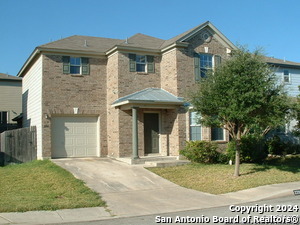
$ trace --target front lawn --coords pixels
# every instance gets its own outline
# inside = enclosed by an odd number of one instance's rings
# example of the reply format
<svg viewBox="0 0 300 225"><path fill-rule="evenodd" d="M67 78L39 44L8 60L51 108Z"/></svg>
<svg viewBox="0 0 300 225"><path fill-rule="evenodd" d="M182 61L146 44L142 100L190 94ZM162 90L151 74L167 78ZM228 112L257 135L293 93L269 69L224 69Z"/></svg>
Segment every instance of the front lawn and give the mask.
<svg viewBox="0 0 300 225"><path fill-rule="evenodd" d="M233 177L234 169L234 165L214 164L201 164L195 163L182 166L162 168L147 168L151 171L166 179L167 179L181 186L192 189L213 194L220 194L242 190L246 189L270 184L300 181L300 156L296 156L283 159L277 159L269 160L265 165L249 164L241 164L240 171L241 177Z"/></svg>
<svg viewBox="0 0 300 225"><path fill-rule="evenodd" d="M68 208L77 208L86 207L105 206L105 203L101 199L97 193L91 190L81 181L77 179L70 173L48 160L43 161L33 161L33 162L16 165L11 165L0 168L0 212L19 212L35 210L54 210Z"/></svg>

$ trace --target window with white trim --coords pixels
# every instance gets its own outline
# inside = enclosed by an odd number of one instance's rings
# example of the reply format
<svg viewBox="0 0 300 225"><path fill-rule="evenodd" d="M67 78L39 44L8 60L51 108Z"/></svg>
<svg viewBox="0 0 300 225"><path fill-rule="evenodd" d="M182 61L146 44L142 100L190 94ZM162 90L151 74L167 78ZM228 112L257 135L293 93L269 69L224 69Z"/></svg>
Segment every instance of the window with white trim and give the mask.
<svg viewBox="0 0 300 225"><path fill-rule="evenodd" d="M201 78L206 78L209 71L211 71L217 66L221 64L221 56L217 55L208 54L204 53L195 53L194 58L195 79L197 81L201 80Z"/></svg>
<svg viewBox="0 0 300 225"><path fill-rule="evenodd" d="M200 117L198 113L196 112L190 112L190 140L194 141L196 140L200 140L202 139L201 128L201 124L199 123L199 119Z"/></svg>
<svg viewBox="0 0 300 225"><path fill-rule="evenodd" d="M76 57L64 56L62 57L63 65L63 73L65 74L84 75L88 75L90 71L89 66L89 59L84 57Z"/></svg>
<svg viewBox="0 0 300 225"><path fill-rule="evenodd" d="M154 73L155 71L154 60L154 56L149 55L145 55L129 54L129 68L130 72L150 73Z"/></svg>
<svg viewBox="0 0 300 225"><path fill-rule="evenodd" d="M208 71L211 71L213 67L213 55L209 54L201 54L199 55L200 63L200 74L201 78L205 78L207 75Z"/></svg>
<svg viewBox="0 0 300 225"><path fill-rule="evenodd" d="M283 72L283 79L284 83L290 83L290 75L289 70L285 69Z"/></svg>
<svg viewBox="0 0 300 225"><path fill-rule="evenodd" d="M214 141L223 141L224 139L224 129L222 128L216 127L212 127L211 130L211 140Z"/></svg>

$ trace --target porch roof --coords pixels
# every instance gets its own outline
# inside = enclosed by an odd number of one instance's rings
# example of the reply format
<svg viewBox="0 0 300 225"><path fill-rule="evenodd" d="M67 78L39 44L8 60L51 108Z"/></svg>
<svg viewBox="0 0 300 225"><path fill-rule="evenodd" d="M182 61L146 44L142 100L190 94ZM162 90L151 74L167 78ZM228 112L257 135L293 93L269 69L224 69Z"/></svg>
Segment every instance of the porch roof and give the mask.
<svg viewBox="0 0 300 225"><path fill-rule="evenodd" d="M129 109L133 107L146 108L161 108L165 109L170 108L176 108L176 107L184 105L184 101L183 98L178 97L160 88L149 88L142 90L126 96L120 98L113 102L112 107L118 107L125 110L125 109Z"/></svg>

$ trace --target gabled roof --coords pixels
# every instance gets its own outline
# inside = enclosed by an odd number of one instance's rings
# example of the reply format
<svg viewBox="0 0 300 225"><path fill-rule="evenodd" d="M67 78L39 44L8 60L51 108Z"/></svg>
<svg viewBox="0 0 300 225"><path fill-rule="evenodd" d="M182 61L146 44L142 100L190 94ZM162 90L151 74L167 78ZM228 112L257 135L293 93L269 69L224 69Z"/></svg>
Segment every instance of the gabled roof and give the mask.
<svg viewBox="0 0 300 225"><path fill-rule="evenodd" d="M161 50L167 47L177 43L186 43L187 40L197 34L203 29L208 27L212 30L230 47L235 48L235 46L214 26L208 21L204 23L187 31L168 40L165 40L139 33L138 33L127 39L115 39L99 37L84 36L76 35L42 45L38 46L37 49L69 50L73 50L100 53L105 53L117 46L139 48L157 50Z"/></svg>
<svg viewBox="0 0 300 225"><path fill-rule="evenodd" d="M234 49L236 48L236 46L214 26L211 22L207 21L206 22L199 25L189 30L170 39L166 41L165 41L161 47L161 49L163 49L175 43L183 43L187 41L191 38L196 35L202 30L206 28L210 28L212 30L219 36L221 40L229 46Z"/></svg>
<svg viewBox="0 0 300 225"><path fill-rule="evenodd" d="M126 96L120 98L113 102L112 106L115 107L121 106L129 104L136 104L137 106L141 104L144 105L171 105L175 106L175 105L179 106L184 104L183 98L177 97L174 95L160 88L149 88L142 90Z"/></svg>
<svg viewBox="0 0 300 225"><path fill-rule="evenodd" d="M7 74L1 73L0 74L0 80L4 80L17 81L22 81L22 78L20 77L12 76Z"/></svg>

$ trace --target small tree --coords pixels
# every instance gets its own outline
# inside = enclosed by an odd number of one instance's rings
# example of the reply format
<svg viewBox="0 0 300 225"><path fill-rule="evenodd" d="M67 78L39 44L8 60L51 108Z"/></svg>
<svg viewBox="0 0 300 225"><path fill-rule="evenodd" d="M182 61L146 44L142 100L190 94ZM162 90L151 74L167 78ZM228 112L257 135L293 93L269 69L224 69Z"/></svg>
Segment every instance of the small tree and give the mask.
<svg viewBox="0 0 300 225"><path fill-rule="evenodd" d="M289 110L289 103L287 95L283 91L282 86L278 85L274 74L271 70L269 65L265 63L263 56L258 50L252 53L242 47L232 52L232 56L219 66L204 79L202 79L196 91L191 94L191 101L195 110L201 114L201 122L203 125L210 126L222 127L229 131L230 136L234 139L236 144L235 167L234 175L239 177L240 157L240 150L241 138L249 133L251 129L260 129L264 135L271 129L285 123L286 116Z"/></svg>

